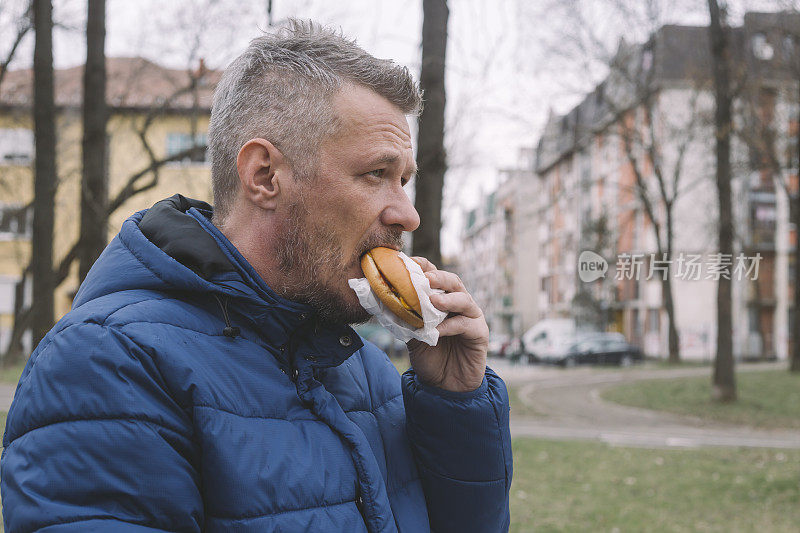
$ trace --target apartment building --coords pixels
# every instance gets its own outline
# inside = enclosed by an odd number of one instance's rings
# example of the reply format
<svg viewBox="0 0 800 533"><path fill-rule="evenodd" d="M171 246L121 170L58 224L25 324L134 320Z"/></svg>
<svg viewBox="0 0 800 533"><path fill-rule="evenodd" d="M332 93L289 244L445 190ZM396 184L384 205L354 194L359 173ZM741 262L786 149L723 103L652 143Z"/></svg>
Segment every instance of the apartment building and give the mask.
<svg viewBox="0 0 800 533"><path fill-rule="evenodd" d="M797 229L789 222L787 191L797 191L796 143L800 70L800 15L784 13L747 13L742 26L732 29L734 73L740 89L735 103L735 134L732 146L735 252L730 259L716 255L717 224L711 60L706 27L664 26L644 44L621 43L607 78L563 117L551 113L532 158L508 173L504 194L514 200L510 225L497 221L493 230L465 230L465 248L483 246L482 262L501 254L499 243L509 241L535 261L515 261L511 270L512 315L507 321L518 335L539 318L572 317L602 329L619 331L652 356L667 356L668 334L664 279L667 262L682 357L693 359L712 359L716 349L716 279L723 274L733 278L734 349L736 358L787 357L791 335L789 330L792 258ZM609 263L605 276L586 283L578 276L579 256L590 250ZM667 201L671 202L672 255L665 256ZM521 290L534 277L537 290ZM493 234L491 239L476 238L481 231ZM779 166L769 159L777 153Z"/></svg>

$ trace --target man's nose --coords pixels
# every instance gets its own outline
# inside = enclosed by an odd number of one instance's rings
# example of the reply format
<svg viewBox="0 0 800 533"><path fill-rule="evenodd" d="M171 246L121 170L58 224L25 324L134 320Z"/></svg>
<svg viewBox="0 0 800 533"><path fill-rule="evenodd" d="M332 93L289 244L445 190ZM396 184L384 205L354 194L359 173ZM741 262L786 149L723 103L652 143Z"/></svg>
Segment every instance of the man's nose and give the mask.
<svg viewBox="0 0 800 533"><path fill-rule="evenodd" d="M400 189L393 194L390 202L382 212L381 221L385 226L401 225L404 231L414 231L420 226L420 217L409 197L403 189Z"/></svg>

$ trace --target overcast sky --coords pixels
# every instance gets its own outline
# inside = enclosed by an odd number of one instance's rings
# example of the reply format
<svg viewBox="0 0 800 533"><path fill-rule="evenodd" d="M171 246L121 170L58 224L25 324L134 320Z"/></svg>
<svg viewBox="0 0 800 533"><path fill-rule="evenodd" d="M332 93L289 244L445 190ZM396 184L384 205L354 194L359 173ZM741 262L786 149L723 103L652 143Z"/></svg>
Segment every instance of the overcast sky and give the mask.
<svg viewBox="0 0 800 533"><path fill-rule="evenodd" d="M646 0L451 0L447 65L447 145L450 168L445 193L444 254L457 252L462 213L497 186L497 169L514 165L518 149L535 143L551 108L557 113L565 113L603 77L600 47L612 50L621 35L632 42L646 38L649 18L643 10ZM210 68L222 68L247 46L248 41L267 28L266 0L107 0L107 55L112 56L140 56L180 69L202 57ZM372 54L406 65L417 76L420 69L421 0L273 0L273 17L276 22L292 15L338 26ZM57 69L83 63L85 58L84 23L85 1L55 0L55 19L62 27L55 32L55 60ZM706 0L671 0L657 14L658 23L707 24ZM0 0L0 53L4 56L10 45L10 22L24 6L27 0ZM591 48L592 58L580 57L563 43L590 32L604 46ZM11 67L28 67L32 60L33 38L28 36ZM765 1L755 0L747 3L751 9L774 10L780 0ZM746 3L734 2L731 16L734 23L740 21ZM626 14L613 6L628 5Z"/></svg>

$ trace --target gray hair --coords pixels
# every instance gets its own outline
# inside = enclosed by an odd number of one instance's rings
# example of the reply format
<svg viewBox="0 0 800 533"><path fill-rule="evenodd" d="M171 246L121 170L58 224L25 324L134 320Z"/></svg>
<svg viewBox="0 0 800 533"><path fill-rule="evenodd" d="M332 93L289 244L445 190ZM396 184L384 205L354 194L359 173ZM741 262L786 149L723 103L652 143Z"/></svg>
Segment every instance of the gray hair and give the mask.
<svg viewBox="0 0 800 533"><path fill-rule="evenodd" d="M248 48L228 66L215 90L208 135L208 142L215 208L214 219L219 224L229 215L239 184L236 162L239 150L251 138L262 138L269 141L284 154L296 175L301 178L313 174L321 141L336 132L337 120L332 108L332 98L345 83L354 83L372 90L394 104L405 114L419 114L421 107L421 91L407 69L389 60L377 59L336 30L313 22L291 19L285 27L252 40Z"/></svg>

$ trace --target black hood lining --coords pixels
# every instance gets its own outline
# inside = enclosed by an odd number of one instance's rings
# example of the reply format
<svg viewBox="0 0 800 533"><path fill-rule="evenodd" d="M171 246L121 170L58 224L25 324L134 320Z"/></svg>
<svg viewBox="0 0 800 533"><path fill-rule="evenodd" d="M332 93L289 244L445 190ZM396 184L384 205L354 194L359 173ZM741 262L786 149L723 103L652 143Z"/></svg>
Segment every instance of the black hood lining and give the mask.
<svg viewBox="0 0 800 533"><path fill-rule="evenodd" d="M146 238L171 257L205 280L209 280L217 274L235 271L235 268L214 239L187 211L193 207L201 211L212 212L212 207L205 202L194 200L178 194L158 202L146 212L139 224L139 229Z"/></svg>

